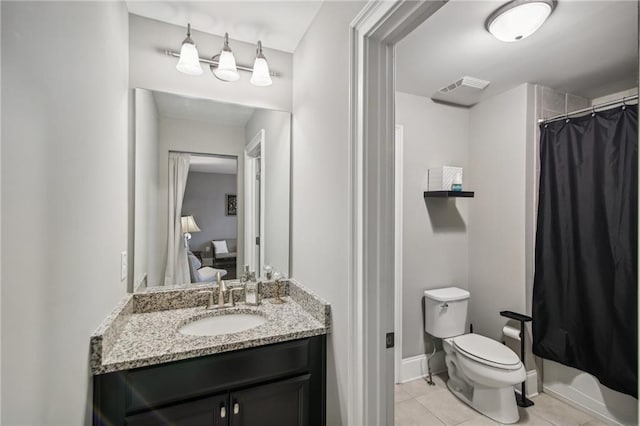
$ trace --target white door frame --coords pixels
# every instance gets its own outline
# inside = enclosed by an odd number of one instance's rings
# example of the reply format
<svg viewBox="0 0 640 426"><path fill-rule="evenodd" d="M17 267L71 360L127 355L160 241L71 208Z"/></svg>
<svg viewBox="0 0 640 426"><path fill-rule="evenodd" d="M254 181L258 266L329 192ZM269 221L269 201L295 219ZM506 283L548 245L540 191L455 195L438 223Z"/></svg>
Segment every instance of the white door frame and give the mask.
<svg viewBox="0 0 640 426"><path fill-rule="evenodd" d="M403 125L395 125L394 150L394 155L395 159L394 168L394 175L395 179L394 186L395 223L394 228L394 288L395 292L394 315L394 330L395 334L394 359L394 369L395 383L401 383L402 359L402 336L403 294L403 191L403 161L404 129Z"/></svg>
<svg viewBox="0 0 640 426"><path fill-rule="evenodd" d="M349 335L351 344L349 354L348 425L393 425L394 352L385 348L385 334L394 330L394 161L393 146L395 121L394 100L395 91L394 45L444 5L447 1L414 2L399 0L386 1L370 1L352 22L350 27L350 105L349 200L349 233L350 237L349 258Z"/></svg>
<svg viewBox="0 0 640 426"><path fill-rule="evenodd" d="M245 169L244 183L245 213L244 222L245 226L244 235L244 254L245 264L249 265L250 269L256 271L257 276L259 276L264 262L264 251L265 243L264 239L265 201L265 177L263 172L266 164L265 151L265 130L262 128L246 146L244 151ZM260 203L259 232L255 229L256 219L254 216L256 210L255 202L256 196L255 181L258 170L258 160L260 163ZM259 260L256 259L255 240L256 236L260 238Z"/></svg>

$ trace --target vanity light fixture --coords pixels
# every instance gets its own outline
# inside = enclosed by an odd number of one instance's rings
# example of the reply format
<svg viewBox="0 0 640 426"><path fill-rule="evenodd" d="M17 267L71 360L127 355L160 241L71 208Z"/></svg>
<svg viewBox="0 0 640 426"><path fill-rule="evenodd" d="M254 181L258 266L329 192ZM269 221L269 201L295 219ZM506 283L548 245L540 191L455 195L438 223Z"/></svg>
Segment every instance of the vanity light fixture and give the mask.
<svg viewBox="0 0 640 426"><path fill-rule="evenodd" d="M217 67L211 66L212 71L217 78L223 81L236 81L239 79L239 75L236 64L235 58L229 46L229 38L228 33L225 33L224 40L224 44L220 54L213 57L212 60L216 60L218 56L218 63Z"/></svg>
<svg viewBox="0 0 640 426"><path fill-rule="evenodd" d="M180 54L180 58L176 68L179 71L189 75L201 75L203 71L200 65L198 52L194 43L190 36L190 22L187 27L187 35L182 44Z"/></svg>
<svg viewBox="0 0 640 426"><path fill-rule="evenodd" d="M250 81L253 85L260 86L269 86L272 84L272 80L269 74L269 69L268 64L264 55L262 51L262 42L258 40L256 54L256 58L254 62L253 71Z"/></svg>
<svg viewBox="0 0 640 426"><path fill-rule="evenodd" d="M487 19L485 23L485 28L499 40L507 42L512 42L521 40L531 35L539 29L554 10L558 0L512 0L494 11Z"/></svg>
<svg viewBox="0 0 640 426"><path fill-rule="evenodd" d="M202 69L200 63L208 64L215 77L222 81L227 82L237 81L240 77L238 71L245 71L253 73L249 82L256 86L268 86L272 85L272 77L279 75L270 70L268 63L263 53L261 40L257 42L256 55L253 68L246 66L236 64L235 58L229 44L229 35L225 32L223 48L220 53L215 55L210 59L199 58L195 45L190 36L190 24L188 24L187 31L187 37L183 42L180 53L168 50L163 51L167 55L180 58L176 68L181 72L191 75L198 75L202 74Z"/></svg>

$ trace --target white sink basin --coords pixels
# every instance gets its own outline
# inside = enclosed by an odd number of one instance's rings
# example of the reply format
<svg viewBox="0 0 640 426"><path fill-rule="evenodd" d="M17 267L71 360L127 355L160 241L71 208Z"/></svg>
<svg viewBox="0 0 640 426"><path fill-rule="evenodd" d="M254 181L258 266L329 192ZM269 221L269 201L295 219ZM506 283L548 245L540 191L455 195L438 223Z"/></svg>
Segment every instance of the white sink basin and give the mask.
<svg viewBox="0 0 640 426"><path fill-rule="evenodd" d="M243 313L233 314L230 313L216 316L206 317L187 324L179 328L179 332L186 335L203 336L210 336L226 334L238 332L250 329L258 326L264 323L266 319L260 315Z"/></svg>

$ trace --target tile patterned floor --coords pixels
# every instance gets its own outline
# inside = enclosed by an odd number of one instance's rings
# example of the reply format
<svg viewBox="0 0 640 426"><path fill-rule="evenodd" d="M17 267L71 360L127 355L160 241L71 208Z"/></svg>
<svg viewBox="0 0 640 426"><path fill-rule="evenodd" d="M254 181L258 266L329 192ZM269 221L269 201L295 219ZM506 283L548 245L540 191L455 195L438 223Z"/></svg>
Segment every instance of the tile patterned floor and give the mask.
<svg viewBox="0 0 640 426"><path fill-rule="evenodd" d="M446 374L434 376L435 386L429 386L423 378L395 386L395 426L452 426L456 425L469 426L499 425L500 424L480 414L458 399L447 389L446 384L447 376ZM520 408L520 420L518 424L542 426L599 426L607 424L554 398L544 394L532 398L536 405L527 409Z"/></svg>

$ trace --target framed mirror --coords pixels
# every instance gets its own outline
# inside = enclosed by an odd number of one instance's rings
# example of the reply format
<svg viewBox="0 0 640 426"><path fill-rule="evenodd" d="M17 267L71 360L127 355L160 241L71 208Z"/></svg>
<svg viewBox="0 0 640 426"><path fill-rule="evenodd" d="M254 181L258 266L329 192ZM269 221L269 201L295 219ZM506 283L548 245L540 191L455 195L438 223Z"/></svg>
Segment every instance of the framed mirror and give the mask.
<svg viewBox="0 0 640 426"><path fill-rule="evenodd" d="M142 89L135 89L134 193L133 289L162 286L176 286L215 281L218 273L226 280L238 279L245 271L245 265L259 277L263 275L266 265L283 274L289 274L290 208L291 118L290 113L219 102Z"/></svg>

